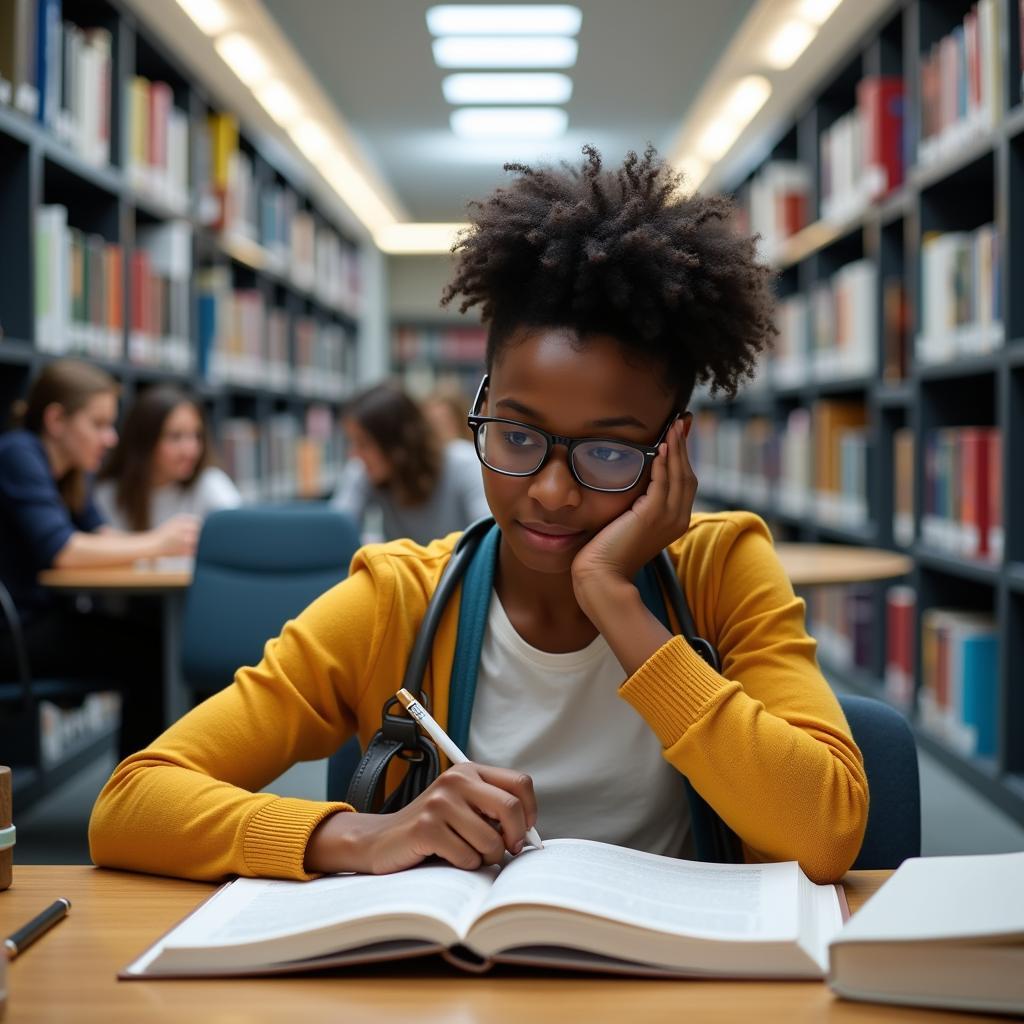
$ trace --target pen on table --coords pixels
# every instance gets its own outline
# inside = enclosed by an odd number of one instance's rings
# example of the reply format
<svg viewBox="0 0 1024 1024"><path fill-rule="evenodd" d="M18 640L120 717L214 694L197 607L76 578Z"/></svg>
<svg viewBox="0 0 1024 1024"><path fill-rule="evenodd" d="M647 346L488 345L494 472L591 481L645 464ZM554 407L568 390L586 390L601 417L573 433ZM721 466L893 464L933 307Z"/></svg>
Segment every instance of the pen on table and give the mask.
<svg viewBox="0 0 1024 1024"><path fill-rule="evenodd" d="M8 960L12 960L24 951L51 928L66 916L71 906L69 899L63 897L58 899L26 924L9 936L3 943Z"/></svg>
<svg viewBox="0 0 1024 1024"><path fill-rule="evenodd" d="M426 710L407 689L403 688L398 691L396 696L411 716L437 744L452 764L465 763L469 760ZM537 849L543 849L543 844L536 828L532 827L526 831L526 840Z"/></svg>

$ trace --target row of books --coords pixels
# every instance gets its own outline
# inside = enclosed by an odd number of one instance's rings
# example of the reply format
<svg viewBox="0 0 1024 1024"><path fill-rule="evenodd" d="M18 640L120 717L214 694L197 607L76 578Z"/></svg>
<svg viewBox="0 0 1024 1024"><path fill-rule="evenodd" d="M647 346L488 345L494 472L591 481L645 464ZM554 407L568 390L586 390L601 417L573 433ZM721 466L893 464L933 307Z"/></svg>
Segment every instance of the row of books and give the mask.
<svg viewBox="0 0 1024 1024"><path fill-rule="evenodd" d="M238 123L232 114L218 113L209 116L199 158L211 202L201 200L202 220L222 233L227 242L250 250L252 260L328 306L358 316L362 292L361 265L356 248L343 243L336 230L318 221L291 188L277 180L261 181L252 157L240 147Z"/></svg>
<svg viewBox="0 0 1024 1024"><path fill-rule="evenodd" d="M1002 452L1002 433L999 427L969 427L942 428L929 432L925 438L924 465L924 492L922 496L922 538L928 545L957 556L1000 562L1004 552Z"/></svg>
<svg viewBox="0 0 1024 1024"><path fill-rule="evenodd" d="M878 365L878 290L877 269L873 260L863 259L844 265L828 280L816 286L809 294L796 294L779 303L776 320L779 331L770 364L770 374L776 386L799 386L810 380L829 381L874 375Z"/></svg>
<svg viewBox="0 0 1024 1024"><path fill-rule="evenodd" d="M325 406L314 405L307 408L304 421L289 413L276 414L259 424L250 418L236 417L224 421L219 430L218 447L225 469L234 480L245 500L251 501L322 497L333 489L342 463L343 449L342 438L331 410Z"/></svg>
<svg viewBox="0 0 1024 1024"><path fill-rule="evenodd" d="M1002 265L998 234L994 224L986 224L970 232L929 233L924 236L921 249L921 293L920 332L915 343L915 358L925 364L951 361L959 356L985 353L1001 345L1004 339L1002 302L1000 298Z"/></svg>
<svg viewBox="0 0 1024 1024"><path fill-rule="evenodd" d="M1000 0L979 0L968 11L963 20L953 31L933 45L927 55L922 56L919 82L921 119L918 164L927 165L954 153L973 137L987 133L1000 119L1003 103L1004 54L1007 48L1007 26L1002 23Z"/></svg>
<svg viewBox="0 0 1024 1024"><path fill-rule="evenodd" d="M780 256L784 242L808 224L811 189L811 174L807 165L794 161L771 160L754 175L740 205L738 229L745 235L758 235L758 253L765 263L774 263Z"/></svg>
<svg viewBox="0 0 1024 1024"><path fill-rule="evenodd" d="M264 293L255 288L233 288L230 269L215 266L197 274L199 321L198 370L206 379L216 383L238 383L274 389L283 393L291 390L309 396L338 400L350 389L354 378L354 342L340 324L326 323L308 315L293 315L278 307L268 307Z"/></svg>
<svg viewBox="0 0 1024 1024"><path fill-rule="evenodd" d="M28 116L34 117L88 162L105 167L111 160L111 134L112 42L109 30L101 27L83 27L62 18L62 0L6 0L0 7L0 103L10 104Z"/></svg>
<svg viewBox="0 0 1024 1024"><path fill-rule="evenodd" d="M133 188L166 204L183 216L189 210L189 120L187 112L176 106L171 85L136 75L129 80L125 98L127 143L125 147L128 179Z"/></svg>
<svg viewBox="0 0 1024 1024"><path fill-rule="evenodd" d="M823 399L809 408L792 409L781 431L766 417L726 419L708 408L697 412L690 442L690 453L703 489L717 497L776 508L787 515L815 518L820 522L859 530L868 524L867 480L868 476L868 439L864 404Z"/></svg>
<svg viewBox="0 0 1024 1024"><path fill-rule="evenodd" d="M902 183L904 174L903 145L903 123L904 91L902 78L895 76L869 76L858 82L856 106L823 131L819 138L820 170L820 210L822 219L839 222L861 214L867 205L895 189Z"/></svg>
<svg viewBox="0 0 1024 1024"><path fill-rule="evenodd" d="M487 333L483 327L439 327L399 326L393 331L392 348L393 362L399 364L418 363L449 363L472 364L481 368L485 361Z"/></svg>
<svg viewBox="0 0 1024 1024"><path fill-rule="evenodd" d="M806 594L808 630L815 639L821 656L829 665L866 672L872 669L874 653L873 647L878 631L875 609L875 590L871 585L851 584L840 586L825 586L809 588Z"/></svg>

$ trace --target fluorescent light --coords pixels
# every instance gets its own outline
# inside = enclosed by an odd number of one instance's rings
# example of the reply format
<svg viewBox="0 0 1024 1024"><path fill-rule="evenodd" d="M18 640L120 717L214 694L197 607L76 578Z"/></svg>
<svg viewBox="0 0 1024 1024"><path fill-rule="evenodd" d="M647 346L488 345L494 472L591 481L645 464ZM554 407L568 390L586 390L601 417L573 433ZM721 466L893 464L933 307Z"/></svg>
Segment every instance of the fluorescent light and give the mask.
<svg viewBox="0 0 1024 1024"><path fill-rule="evenodd" d="M177 0L180 7L204 34L211 36L216 36L227 28L231 20L228 12L219 0Z"/></svg>
<svg viewBox="0 0 1024 1024"><path fill-rule="evenodd" d="M719 118L711 123L702 133L697 141L697 147L702 157L710 161L715 161L721 158L731 147L742 130L743 125L725 118Z"/></svg>
<svg viewBox="0 0 1024 1024"><path fill-rule="evenodd" d="M575 39L559 36L448 36L433 40L432 46L435 63L442 68L484 68L497 67L562 68L574 66L577 58L578 45Z"/></svg>
<svg viewBox="0 0 1024 1024"><path fill-rule="evenodd" d="M675 165L676 170L684 175L683 187L686 192L691 193L696 190L706 177L710 168L708 163L695 155L687 155L679 160Z"/></svg>
<svg viewBox="0 0 1024 1024"><path fill-rule="evenodd" d="M463 223L423 223L394 223L383 228L375 234L374 241L381 250L390 254L414 254L449 253L460 231L468 226Z"/></svg>
<svg viewBox="0 0 1024 1024"><path fill-rule="evenodd" d="M834 12L843 0L801 0L798 12L800 16L814 25L821 26Z"/></svg>
<svg viewBox="0 0 1024 1024"><path fill-rule="evenodd" d="M323 157L332 147L332 140L328 133L321 125L314 121L306 119L289 128L289 133L293 140L306 157L314 162Z"/></svg>
<svg viewBox="0 0 1024 1024"><path fill-rule="evenodd" d="M318 169L345 204L374 235L396 221L395 214L381 198L362 173L343 151L334 148L325 153L318 164Z"/></svg>
<svg viewBox="0 0 1024 1024"><path fill-rule="evenodd" d="M486 139L511 137L549 139L563 135L568 125L568 115L563 109L555 107L523 107L519 108L501 107L468 107L455 110L450 116L451 129L457 136L467 139Z"/></svg>
<svg viewBox="0 0 1024 1024"><path fill-rule="evenodd" d="M215 47L222 58L242 82L251 88L265 80L271 75L268 63L250 38L238 32L234 32L216 39Z"/></svg>
<svg viewBox="0 0 1024 1024"><path fill-rule="evenodd" d="M738 122L744 128L763 106L771 94L772 86L767 79L759 75L749 75L740 80L732 91L723 108L723 116L732 121Z"/></svg>
<svg viewBox="0 0 1024 1024"><path fill-rule="evenodd" d="M766 50L766 58L772 68L784 70L792 66L804 51L816 35L816 29L804 21L792 20L785 23L769 40Z"/></svg>
<svg viewBox="0 0 1024 1024"><path fill-rule="evenodd" d="M441 84L445 99L452 104L505 103L539 103L558 104L567 102L572 95L573 83L569 76L556 72L515 72L511 73L458 73L446 76Z"/></svg>
<svg viewBox="0 0 1024 1024"><path fill-rule="evenodd" d="M543 4L545 5L442 5L429 8L426 15L428 29L433 36L505 34L524 35L530 34L575 35L579 32L582 16L579 8L571 5Z"/></svg>
<svg viewBox="0 0 1024 1024"><path fill-rule="evenodd" d="M292 90L276 79L267 82L253 90L258 101L276 122L285 128L295 122L302 113L302 106Z"/></svg>

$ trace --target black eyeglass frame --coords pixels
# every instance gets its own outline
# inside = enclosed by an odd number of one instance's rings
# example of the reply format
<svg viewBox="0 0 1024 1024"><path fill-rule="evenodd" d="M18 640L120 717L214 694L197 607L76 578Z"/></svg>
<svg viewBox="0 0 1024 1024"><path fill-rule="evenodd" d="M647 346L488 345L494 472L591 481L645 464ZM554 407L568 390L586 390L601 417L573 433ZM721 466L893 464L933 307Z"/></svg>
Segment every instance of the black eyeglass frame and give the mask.
<svg viewBox="0 0 1024 1024"><path fill-rule="evenodd" d="M466 421L474 436L474 449L482 465L494 472L511 477L529 477L537 474L546 464L555 445L561 445L567 448L567 464L573 477L580 486L601 493L624 493L636 487L647 469L659 453L659 448L672 426L682 415L678 412L673 413L653 446L624 440L620 438L598 437L575 438L552 434L536 426L521 421L500 417L482 416L477 413L489 383L489 375L485 374L481 381ZM479 429L489 423L506 424L530 430L542 436L546 443L546 450L538 465L529 472L512 472L491 466L481 454L479 442ZM574 450L583 443L604 442L624 446L637 451L643 456L644 461L634 481L626 487L608 488L594 486L581 479L576 469L573 456Z"/></svg>

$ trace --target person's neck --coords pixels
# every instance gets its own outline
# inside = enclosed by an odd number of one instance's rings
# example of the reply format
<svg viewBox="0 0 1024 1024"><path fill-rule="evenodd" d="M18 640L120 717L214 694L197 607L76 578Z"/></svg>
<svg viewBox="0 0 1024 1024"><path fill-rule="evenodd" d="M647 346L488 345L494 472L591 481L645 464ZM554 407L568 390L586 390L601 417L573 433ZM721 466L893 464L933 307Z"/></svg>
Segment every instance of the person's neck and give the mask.
<svg viewBox="0 0 1024 1024"><path fill-rule="evenodd" d="M44 435L39 435L54 479L61 480L73 467L71 461L54 441Z"/></svg>
<svg viewBox="0 0 1024 1024"><path fill-rule="evenodd" d="M500 543L494 586L508 618L519 635L533 647L555 654L583 649L595 638L598 632L577 603L570 573L554 574L535 571L519 562L512 554L507 544Z"/></svg>

